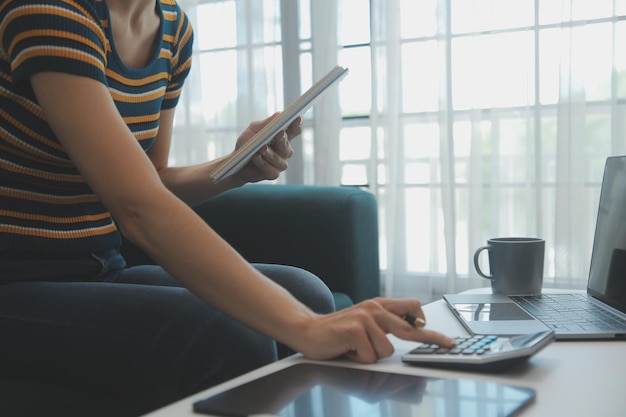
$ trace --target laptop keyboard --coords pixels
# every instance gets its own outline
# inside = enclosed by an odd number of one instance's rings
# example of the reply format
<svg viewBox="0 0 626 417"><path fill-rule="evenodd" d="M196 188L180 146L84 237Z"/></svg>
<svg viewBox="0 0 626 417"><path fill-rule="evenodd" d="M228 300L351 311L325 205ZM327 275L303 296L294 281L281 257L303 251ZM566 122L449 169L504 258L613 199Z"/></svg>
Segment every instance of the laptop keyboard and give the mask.
<svg viewBox="0 0 626 417"><path fill-rule="evenodd" d="M622 332L626 331L626 320L596 305L584 295L578 294L542 294L531 296L514 296L510 297L522 307L556 332L581 331L613 331Z"/></svg>

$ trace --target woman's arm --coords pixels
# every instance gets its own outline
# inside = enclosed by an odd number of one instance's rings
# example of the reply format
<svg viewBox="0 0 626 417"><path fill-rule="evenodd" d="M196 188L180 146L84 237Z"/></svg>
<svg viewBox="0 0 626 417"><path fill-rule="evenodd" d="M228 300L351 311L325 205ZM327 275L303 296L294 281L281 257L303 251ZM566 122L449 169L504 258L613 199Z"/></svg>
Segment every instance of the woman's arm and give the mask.
<svg viewBox="0 0 626 417"><path fill-rule="evenodd" d="M310 358L324 359L346 354L354 360L369 362L390 355L394 349L385 334L392 333L402 338L450 345L452 340L440 334L412 327L400 318L404 313L424 317L417 300L372 300L330 315L319 316L300 303L285 290L265 277L250 265L185 204L164 186L155 168L121 118L105 85L87 78L59 73L39 73L30 79L37 98L50 125L83 176L115 218L120 230L200 298L251 327L292 347Z"/></svg>
<svg viewBox="0 0 626 417"><path fill-rule="evenodd" d="M270 146L263 147L240 171L216 183L212 181L210 174L225 158L222 158L205 163L186 167L168 167L168 161L173 127L174 109L161 111L159 132L154 144L146 153L157 170L163 184L179 198L191 206L198 204L224 191L252 182L276 179L288 166L287 160L294 154L290 142L301 133L302 118L296 119L285 132L286 136L279 134ZM274 115L264 120L251 123L237 141L236 149L248 140L275 116Z"/></svg>

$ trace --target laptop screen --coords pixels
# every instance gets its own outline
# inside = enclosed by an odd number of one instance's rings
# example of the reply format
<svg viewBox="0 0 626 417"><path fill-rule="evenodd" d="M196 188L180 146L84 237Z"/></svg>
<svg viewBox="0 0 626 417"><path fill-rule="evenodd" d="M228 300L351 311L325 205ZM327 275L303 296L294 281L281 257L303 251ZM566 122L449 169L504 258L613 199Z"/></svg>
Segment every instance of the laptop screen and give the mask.
<svg viewBox="0 0 626 417"><path fill-rule="evenodd" d="M602 185L593 248L588 287L589 294L622 311L626 311L626 156L607 158Z"/></svg>

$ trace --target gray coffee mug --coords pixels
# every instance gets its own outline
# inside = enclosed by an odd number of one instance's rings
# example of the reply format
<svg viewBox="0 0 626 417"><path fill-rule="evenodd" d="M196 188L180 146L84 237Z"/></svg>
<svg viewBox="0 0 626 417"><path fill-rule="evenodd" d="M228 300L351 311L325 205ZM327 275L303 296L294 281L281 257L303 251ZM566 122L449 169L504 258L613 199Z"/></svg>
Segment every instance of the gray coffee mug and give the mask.
<svg viewBox="0 0 626 417"><path fill-rule="evenodd" d="M507 237L505 238L493 238L488 240L488 244L477 249L474 255L474 265L478 274L484 278L491 280L492 293L497 294L516 294L520 295L535 294L540 294L543 280L545 245L545 240L538 238L516 237ZM479 263L479 255L483 250L487 250L491 275L485 274L481 269Z"/></svg>

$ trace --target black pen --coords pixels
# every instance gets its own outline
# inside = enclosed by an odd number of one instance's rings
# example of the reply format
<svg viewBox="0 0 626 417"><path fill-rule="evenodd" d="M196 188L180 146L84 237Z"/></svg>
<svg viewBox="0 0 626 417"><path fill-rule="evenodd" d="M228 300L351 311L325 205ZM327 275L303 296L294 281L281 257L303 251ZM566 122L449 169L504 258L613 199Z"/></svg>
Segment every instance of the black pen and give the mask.
<svg viewBox="0 0 626 417"><path fill-rule="evenodd" d="M409 314L406 314L401 317L405 320L405 321L413 327L420 328L421 328L425 327L426 323L425 319L420 318Z"/></svg>

